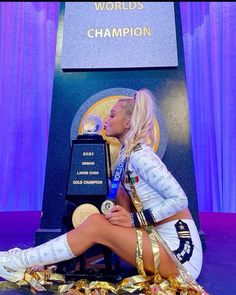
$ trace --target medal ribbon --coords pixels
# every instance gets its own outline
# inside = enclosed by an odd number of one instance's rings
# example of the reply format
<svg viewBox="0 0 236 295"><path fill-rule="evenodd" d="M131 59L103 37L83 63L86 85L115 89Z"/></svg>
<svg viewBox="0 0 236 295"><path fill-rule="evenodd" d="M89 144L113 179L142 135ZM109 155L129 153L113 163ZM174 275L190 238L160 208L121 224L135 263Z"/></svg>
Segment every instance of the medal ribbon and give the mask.
<svg viewBox="0 0 236 295"><path fill-rule="evenodd" d="M113 201L114 201L116 196L119 185L125 168L126 162L126 157L122 157L122 155L119 159L117 164L114 170L114 171L111 183L111 187L108 198L109 199Z"/></svg>

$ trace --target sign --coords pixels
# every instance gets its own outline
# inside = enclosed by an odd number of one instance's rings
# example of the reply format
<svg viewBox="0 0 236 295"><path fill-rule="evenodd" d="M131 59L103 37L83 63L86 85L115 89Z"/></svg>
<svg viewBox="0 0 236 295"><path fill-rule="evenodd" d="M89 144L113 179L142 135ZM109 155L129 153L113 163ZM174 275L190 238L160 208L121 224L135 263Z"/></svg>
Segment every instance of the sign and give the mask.
<svg viewBox="0 0 236 295"><path fill-rule="evenodd" d="M70 2L66 2L65 7L61 66L63 70L84 69L120 68L165 67L174 67L178 66L174 4L173 2Z"/></svg>

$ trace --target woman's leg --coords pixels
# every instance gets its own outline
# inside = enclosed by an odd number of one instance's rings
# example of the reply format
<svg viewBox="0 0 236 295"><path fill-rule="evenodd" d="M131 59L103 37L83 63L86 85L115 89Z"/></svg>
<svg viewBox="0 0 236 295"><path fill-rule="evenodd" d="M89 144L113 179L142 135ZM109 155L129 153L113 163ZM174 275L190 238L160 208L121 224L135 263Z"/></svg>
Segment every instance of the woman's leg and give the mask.
<svg viewBox="0 0 236 295"><path fill-rule="evenodd" d="M132 228L128 228L117 226L110 224L102 214L93 214L82 224L77 228L67 233L67 239L71 250L76 256L81 254L93 245L97 243L107 246L115 253L130 264L135 266L136 262L136 247L137 241L136 230ZM159 242L160 263L159 272L161 276L166 277L179 273L175 264L166 252L163 246ZM148 234L143 230L143 257L144 267L147 272L153 273L154 271L153 257L151 245Z"/></svg>
<svg viewBox="0 0 236 295"><path fill-rule="evenodd" d="M136 230L132 228L127 228L113 225L101 214L94 214L86 219L86 221L77 228L48 242L33 248L23 250L9 251L0 255L0 277L15 282L23 279L25 270L28 268L35 266L51 264L71 259L76 256L80 255L97 242L108 247L119 256L131 264L135 266L136 260L136 249L137 241ZM158 243L159 246L160 262L159 272L161 276L166 277L178 273L177 269L174 263L168 255L162 245ZM154 272L154 267L152 250L150 241L147 233L144 230L143 235L143 241L142 245L143 249L143 261L145 270L150 273Z"/></svg>
<svg viewBox="0 0 236 295"><path fill-rule="evenodd" d="M70 248L68 242L66 234L64 234L56 238L40 245L39 246L21 250L22 249L13 249L6 251L0 252L0 277L13 282L16 282L24 278L24 274L27 268L52 264L63 261L71 259L75 257Z"/></svg>

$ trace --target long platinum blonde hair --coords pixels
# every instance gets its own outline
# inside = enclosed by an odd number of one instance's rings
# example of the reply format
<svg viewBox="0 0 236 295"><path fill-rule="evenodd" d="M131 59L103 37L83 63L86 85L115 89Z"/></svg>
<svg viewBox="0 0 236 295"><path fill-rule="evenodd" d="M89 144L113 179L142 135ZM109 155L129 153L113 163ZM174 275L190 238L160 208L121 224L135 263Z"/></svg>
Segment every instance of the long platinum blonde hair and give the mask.
<svg viewBox="0 0 236 295"><path fill-rule="evenodd" d="M130 123L131 127L125 137L124 144L124 154L129 155L135 146L140 143L145 143L151 146L153 146L156 142L154 131L155 110L156 106L154 97L150 91L146 89L142 89L137 91L132 99L124 98L119 99L119 102L123 102L123 108L125 112L125 115L130 116Z"/></svg>

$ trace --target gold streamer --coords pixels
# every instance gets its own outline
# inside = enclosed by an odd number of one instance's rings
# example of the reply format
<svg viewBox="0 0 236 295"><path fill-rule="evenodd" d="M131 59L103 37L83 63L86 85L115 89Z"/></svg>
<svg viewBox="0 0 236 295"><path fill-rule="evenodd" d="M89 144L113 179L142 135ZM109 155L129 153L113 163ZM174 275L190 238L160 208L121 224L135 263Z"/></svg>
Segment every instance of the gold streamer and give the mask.
<svg viewBox="0 0 236 295"><path fill-rule="evenodd" d="M131 198L134 206L137 212L140 212L142 209L142 204L138 196L137 196L135 188L130 178L130 176L128 168L129 163L130 159L128 155L127 157L126 170L127 171L130 184L131 194Z"/></svg>
<svg viewBox="0 0 236 295"><path fill-rule="evenodd" d="M52 291L56 294L77 295L106 295L110 294L109 292L119 295L120 294L128 294L139 291L143 294L152 295L172 295L176 294L185 295L208 295L205 291L200 289L196 290L195 286L186 283L180 275L176 276L172 276L167 279L164 279L159 275L151 276L137 275L123 279L122 281L115 285L108 282L100 281L89 282L89 281L84 279L70 284L52 285L47 285L47 291ZM9 282L0 282L0 290L13 289L20 289L20 286L17 284ZM27 273L26 277L28 281L32 280L31 275ZM38 284L30 285L30 287L37 291L34 287Z"/></svg>
<svg viewBox="0 0 236 295"><path fill-rule="evenodd" d="M142 250L143 233L141 229L136 229L137 238L136 251L136 264L138 272L141 275L146 275L144 268L144 266L142 256L143 251Z"/></svg>
<svg viewBox="0 0 236 295"><path fill-rule="evenodd" d="M1 281L0 284L0 290L3 291L9 289L20 289L20 286L16 283L11 282L7 281Z"/></svg>
<svg viewBox="0 0 236 295"><path fill-rule="evenodd" d="M157 240L162 244L169 255L176 264L180 273L180 275L185 283L187 283L193 289L197 292L201 292L198 294L203 294L204 291L202 287L193 279L189 273L183 266L177 258L170 249L167 244L162 238L158 232L157 232L153 226L148 226L146 229L154 234Z"/></svg>
<svg viewBox="0 0 236 295"><path fill-rule="evenodd" d="M92 289L100 289L105 290L102 292L110 290L111 292L115 293L116 291L116 286L114 284L103 281L94 281L89 284L89 288Z"/></svg>
<svg viewBox="0 0 236 295"><path fill-rule="evenodd" d="M31 287L37 291L46 291L46 288L42 286L40 282L30 274L26 272L24 278L24 279Z"/></svg>
<svg viewBox="0 0 236 295"><path fill-rule="evenodd" d="M142 291L141 290L145 287L146 280L147 282L147 277L141 275L137 275L135 276L129 277L122 280L117 286L115 294L120 294L123 292L133 293L134 292L138 290Z"/></svg>
<svg viewBox="0 0 236 295"><path fill-rule="evenodd" d="M76 283L74 282L70 284L66 284L60 285L58 287L58 293L62 293L60 294L68 292L69 290L73 290L72 289Z"/></svg>
<svg viewBox="0 0 236 295"><path fill-rule="evenodd" d="M142 222L141 224L145 226L147 226L148 225L145 217L142 211L142 210L139 212L136 213L141 217L139 218L143 221Z"/></svg>
<svg viewBox="0 0 236 295"><path fill-rule="evenodd" d="M149 236L149 238L151 242L152 250L154 258L154 262L155 274L158 274L159 270L160 262L160 252L158 243L156 238L153 232L153 230L149 230L151 229L147 227L146 229Z"/></svg>

